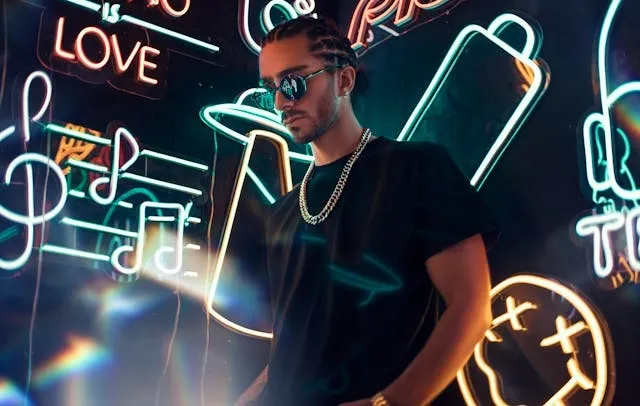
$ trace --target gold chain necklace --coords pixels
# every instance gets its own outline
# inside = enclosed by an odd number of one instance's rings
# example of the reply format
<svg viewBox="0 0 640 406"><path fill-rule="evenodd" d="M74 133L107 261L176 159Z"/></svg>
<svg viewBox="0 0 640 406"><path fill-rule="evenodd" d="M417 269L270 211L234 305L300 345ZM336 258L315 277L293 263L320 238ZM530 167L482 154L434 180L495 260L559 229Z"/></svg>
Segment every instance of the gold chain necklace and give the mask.
<svg viewBox="0 0 640 406"><path fill-rule="evenodd" d="M318 224L324 221L332 211L337 203L342 193L353 165L363 151L371 136L371 131L368 129L364 129L360 142L350 158L345 165L338 181L331 196L320 213L312 216L309 212L306 197L307 184L315 166L315 161L312 161L301 183L299 194L299 204L302 217L307 223L314 225Z"/></svg>

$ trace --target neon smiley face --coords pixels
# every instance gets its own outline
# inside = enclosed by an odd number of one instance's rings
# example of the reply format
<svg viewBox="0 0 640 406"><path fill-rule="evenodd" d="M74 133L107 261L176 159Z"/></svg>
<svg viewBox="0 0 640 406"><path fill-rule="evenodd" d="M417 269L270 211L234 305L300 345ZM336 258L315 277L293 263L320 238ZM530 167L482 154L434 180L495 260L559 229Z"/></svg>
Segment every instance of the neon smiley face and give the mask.
<svg viewBox="0 0 640 406"><path fill-rule="evenodd" d="M611 400L615 384L615 369L613 363L613 348L606 324L595 308L575 290L551 279L533 275L516 275L505 280L493 288L491 292L494 319L490 328L481 342L476 345L472 358L458 373L457 380L467 405L492 404L504 406L523 404L558 405L569 401L573 404L596 405L606 404Z"/></svg>

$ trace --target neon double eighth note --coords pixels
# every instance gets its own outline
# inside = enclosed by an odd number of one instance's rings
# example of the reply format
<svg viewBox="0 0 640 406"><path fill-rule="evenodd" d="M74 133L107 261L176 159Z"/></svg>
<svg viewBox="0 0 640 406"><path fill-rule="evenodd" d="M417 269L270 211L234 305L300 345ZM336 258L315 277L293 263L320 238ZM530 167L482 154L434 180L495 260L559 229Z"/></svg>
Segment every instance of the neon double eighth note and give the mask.
<svg viewBox="0 0 640 406"><path fill-rule="evenodd" d="M137 273L141 271L143 266L143 259L147 222L151 221L160 222L175 222L177 225L177 230L175 247L161 247L155 251L153 257L155 266L161 271L166 274L174 274L178 272L182 269L184 246L184 229L187 222L187 218L192 204L188 204L186 208L182 205L178 203L166 203L145 201L139 206L138 229L134 235L136 239L136 246L124 245L117 248L111 253L110 260L113 267L119 272L123 274L129 275ZM158 209L177 210L178 216L155 216L146 214L151 209ZM135 260L133 266L125 266L120 261L121 254L128 253L135 251ZM164 258L171 253L175 258L173 266L166 266Z"/></svg>
<svg viewBox="0 0 640 406"><path fill-rule="evenodd" d="M6 270L16 270L25 265L31 254L34 242L34 227L49 221L61 212L66 202L67 186L65 178L60 167L50 158L44 155L36 153L22 153L10 162L3 177L3 187L11 187L14 173L19 166L24 165L25 171L25 179L26 199L25 203L26 215L16 213L0 204L0 215L12 222L24 225L26 230L26 237L23 250L17 258L10 259L0 258L0 268ZM26 78L22 91L22 111L20 133L22 141L25 146L29 143L31 136L31 124L38 122L49 108L52 94L52 84L48 75L42 71L34 71ZM59 184L61 194L58 200L51 210L45 212L40 215L35 215L35 206L34 195L35 189L32 164L39 163L47 166ZM29 110L31 91L31 87L37 78L44 84L45 95L40 108L33 116ZM9 137L16 133L16 126L10 126L0 132L0 142L4 141Z"/></svg>
<svg viewBox="0 0 640 406"><path fill-rule="evenodd" d="M541 46L542 37L533 27L520 17L513 14L501 14L486 29L477 25L470 25L466 27L459 33L420 100L412 112L397 138L400 141L410 141L423 117L434 101L437 94L441 89L468 43L476 35L482 35L511 56L518 62L520 70L523 66L531 72L530 83L523 97L513 111L500 133L471 178L471 184L480 188L506 148L546 89L548 84L549 74L537 58L538 52ZM504 28L516 25L524 31L526 40L522 50L517 50L499 37Z"/></svg>

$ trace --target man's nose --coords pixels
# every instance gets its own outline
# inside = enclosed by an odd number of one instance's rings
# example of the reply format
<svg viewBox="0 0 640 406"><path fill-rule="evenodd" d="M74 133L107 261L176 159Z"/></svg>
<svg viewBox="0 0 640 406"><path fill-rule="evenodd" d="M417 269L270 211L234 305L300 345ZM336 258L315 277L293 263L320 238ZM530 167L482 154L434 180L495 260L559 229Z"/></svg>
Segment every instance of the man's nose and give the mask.
<svg viewBox="0 0 640 406"><path fill-rule="evenodd" d="M293 101L286 98L280 91L276 91L275 94L275 99L274 103L276 110L280 111L284 111L284 110L289 108L293 105Z"/></svg>

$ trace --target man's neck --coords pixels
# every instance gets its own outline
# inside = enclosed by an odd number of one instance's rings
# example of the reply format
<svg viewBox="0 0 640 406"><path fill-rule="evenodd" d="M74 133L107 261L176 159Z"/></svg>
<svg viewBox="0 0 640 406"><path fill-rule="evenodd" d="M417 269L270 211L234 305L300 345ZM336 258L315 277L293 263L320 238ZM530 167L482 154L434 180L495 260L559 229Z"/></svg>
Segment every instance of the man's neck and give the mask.
<svg viewBox="0 0 640 406"><path fill-rule="evenodd" d="M328 130L319 138L312 142L312 147L316 165L326 165L354 152L361 139L363 133L363 129L360 125L355 117L344 117L337 120L332 127Z"/></svg>

